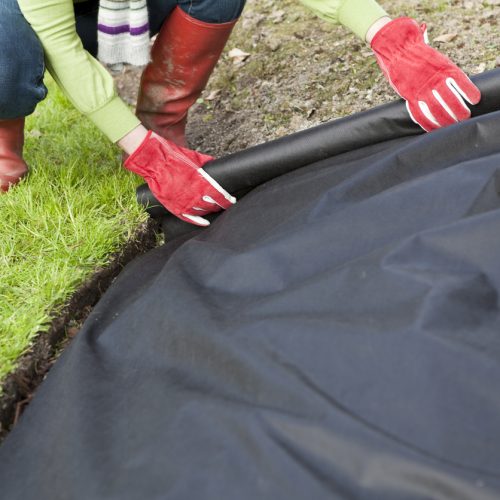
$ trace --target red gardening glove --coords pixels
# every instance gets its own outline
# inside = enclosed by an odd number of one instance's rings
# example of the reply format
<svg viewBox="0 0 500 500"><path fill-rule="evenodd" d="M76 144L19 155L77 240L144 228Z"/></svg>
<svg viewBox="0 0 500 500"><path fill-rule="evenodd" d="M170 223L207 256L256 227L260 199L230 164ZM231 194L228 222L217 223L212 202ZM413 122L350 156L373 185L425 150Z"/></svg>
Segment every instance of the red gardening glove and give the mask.
<svg viewBox="0 0 500 500"><path fill-rule="evenodd" d="M150 130L141 144L128 158L124 164L125 168L142 176L146 181L155 197L172 213L184 221L202 226L208 226L210 222L200 216L228 208L237 201L200 167L214 158L179 146L161 137Z"/></svg>
<svg viewBox="0 0 500 500"><path fill-rule="evenodd" d="M426 25L419 26L415 20L403 17L393 20L381 28L375 35L371 42L371 46L375 54L379 65L391 85L400 96L406 100L406 104L412 120L421 126L424 130L429 131L470 118L471 113L464 100L471 104L477 104L481 97L480 91L460 69L444 55L426 44Z"/></svg>

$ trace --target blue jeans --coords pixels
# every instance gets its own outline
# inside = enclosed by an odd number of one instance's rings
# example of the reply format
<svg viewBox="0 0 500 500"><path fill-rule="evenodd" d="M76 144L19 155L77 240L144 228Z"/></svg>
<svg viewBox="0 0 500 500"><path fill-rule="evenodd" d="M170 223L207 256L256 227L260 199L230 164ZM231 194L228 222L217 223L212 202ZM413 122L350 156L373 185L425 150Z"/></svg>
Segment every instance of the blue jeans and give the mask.
<svg viewBox="0 0 500 500"><path fill-rule="evenodd" d="M20 11L17 0L0 0L0 119L9 119L22 117L31 114L38 103L46 97L47 90L43 83L44 65L44 56L42 47L35 33ZM177 5L191 16L201 21L212 23L230 22L240 16L246 0L147 0L150 20L151 35L158 33L164 21ZM75 4L76 27L85 49L95 56L97 52L97 22L98 0Z"/></svg>
<svg viewBox="0 0 500 500"><path fill-rule="evenodd" d="M157 35L164 21L177 5L193 18L209 23L222 23L236 20L241 14L246 0L147 0L151 36ZM86 2L75 4L76 24L78 33L86 50L95 56L97 52L97 26L98 0L90 0Z"/></svg>
<svg viewBox="0 0 500 500"><path fill-rule="evenodd" d="M43 78L45 66L43 50L36 35L20 11L17 0L0 0L0 119L11 119L26 116L32 113L38 103L46 97L47 90L43 83Z"/></svg>

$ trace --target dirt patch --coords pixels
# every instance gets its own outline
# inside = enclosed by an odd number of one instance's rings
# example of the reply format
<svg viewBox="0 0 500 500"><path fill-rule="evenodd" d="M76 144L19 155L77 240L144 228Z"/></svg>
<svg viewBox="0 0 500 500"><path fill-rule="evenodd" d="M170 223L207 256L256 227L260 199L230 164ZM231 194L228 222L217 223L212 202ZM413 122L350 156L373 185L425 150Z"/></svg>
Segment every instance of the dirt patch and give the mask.
<svg viewBox="0 0 500 500"><path fill-rule="evenodd" d="M42 381L58 356L76 334L92 309L125 265L136 257L156 246L157 240L157 227L153 221L148 221L140 226L132 237L119 252L112 256L110 264L104 268L98 270L75 292L66 306L52 321L48 332L41 333L36 337L30 350L20 358L17 369L7 377L2 386L2 392L0 398L0 442L12 428L31 399L35 390Z"/></svg>

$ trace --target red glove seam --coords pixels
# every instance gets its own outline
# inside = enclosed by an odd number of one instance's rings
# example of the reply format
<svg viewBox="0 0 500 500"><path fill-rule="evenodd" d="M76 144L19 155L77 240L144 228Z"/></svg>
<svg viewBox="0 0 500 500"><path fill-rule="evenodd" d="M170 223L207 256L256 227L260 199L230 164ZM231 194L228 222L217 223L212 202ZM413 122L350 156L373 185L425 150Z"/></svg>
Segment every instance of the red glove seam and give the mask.
<svg viewBox="0 0 500 500"><path fill-rule="evenodd" d="M173 156L182 161L183 161L192 167L197 170L202 167L197 166L192 160L185 155L183 155L173 149L168 140L165 140L164 144L167 148L171 154Z"/></svg>

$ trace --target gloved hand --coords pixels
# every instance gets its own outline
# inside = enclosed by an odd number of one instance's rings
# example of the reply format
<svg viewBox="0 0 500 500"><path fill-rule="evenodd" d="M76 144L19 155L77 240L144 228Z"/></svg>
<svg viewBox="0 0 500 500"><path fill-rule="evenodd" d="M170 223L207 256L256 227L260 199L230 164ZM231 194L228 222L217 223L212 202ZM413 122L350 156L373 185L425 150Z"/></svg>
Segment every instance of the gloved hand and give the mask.
<svg viewBox="0 0 500 500"><path fill-rule="evenodd" d="M228 193L200 167L214 158L179 146L161 137L150 130L141 144L128 158L124 164L125 168L142 176L146 181L155 197L172 213L184 221L206 227L210 222L201 216L229 208L232 204L236 203L236 199Z"/></svg>
<svg viewBox="0 0 500 500"><path fill-rule="evenodd" d="M471 114L464 100L471 104L477 104L481 99L480 91L458 67L444 55L427 45L425 23L421 26L413 19L403 17L393 20L381 28L372 39L371 44L379 65L391 85L400 96L405 99L411 119L428 132L469 118Z"/></svg>

